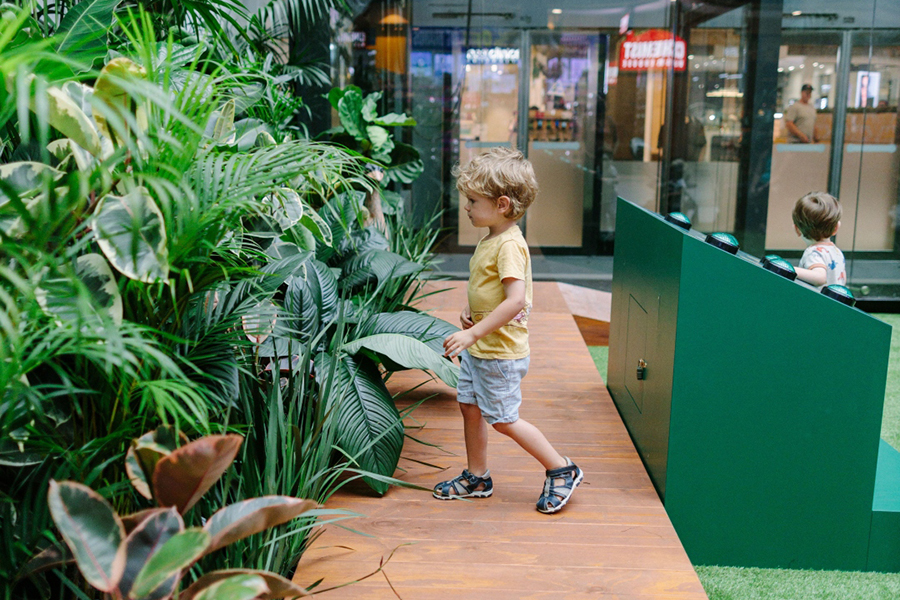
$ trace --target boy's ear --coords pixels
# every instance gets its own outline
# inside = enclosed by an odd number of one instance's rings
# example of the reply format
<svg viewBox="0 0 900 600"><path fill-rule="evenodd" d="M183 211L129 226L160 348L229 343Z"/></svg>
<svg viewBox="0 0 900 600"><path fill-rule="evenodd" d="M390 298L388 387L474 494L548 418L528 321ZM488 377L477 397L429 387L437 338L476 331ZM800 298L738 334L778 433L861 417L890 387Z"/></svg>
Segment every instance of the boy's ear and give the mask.
<svg viewBox="0 0 900 600"><path fill-rule="evenodd" d="M496 205L500 213L505 216L509 211L511 207L511 200L508 196L502 195L497 200Z"/></svg>
<svg viewBox="0 0 900 600"><path fill-rule="evenodd" d="M841 223L839 220L835 228L830 237L832 237L836 235L840 227Z"/></svg>

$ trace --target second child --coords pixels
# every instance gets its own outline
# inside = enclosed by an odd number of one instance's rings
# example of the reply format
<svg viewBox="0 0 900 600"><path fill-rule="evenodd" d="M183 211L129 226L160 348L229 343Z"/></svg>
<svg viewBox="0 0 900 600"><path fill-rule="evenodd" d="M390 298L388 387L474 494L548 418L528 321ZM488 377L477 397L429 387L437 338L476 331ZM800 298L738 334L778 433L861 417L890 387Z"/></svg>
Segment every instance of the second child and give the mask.
<svg viewBox="0 0 900 600"><path fill-rule="evenodd" d="M818 287L835 284L846 285L845 259L841 251L831 240L839 228L842 211L840 204L836 198L824 192L811 192L798 199L792 215L795 230L807 245L796 271L798 278L805 282Z"/></svg>

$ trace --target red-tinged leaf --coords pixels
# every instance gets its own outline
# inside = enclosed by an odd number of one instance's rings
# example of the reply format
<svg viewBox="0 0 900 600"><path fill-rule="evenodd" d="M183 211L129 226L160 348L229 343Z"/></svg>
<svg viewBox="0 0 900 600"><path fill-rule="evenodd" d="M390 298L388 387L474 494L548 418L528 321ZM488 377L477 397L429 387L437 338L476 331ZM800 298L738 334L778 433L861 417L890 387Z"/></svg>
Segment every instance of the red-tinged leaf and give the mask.
<svg viewBox="0 0 900 600"><path fill-rule="evenodd" d="M178 448L188 443L187 437L172 426L161 426L155 430L147 433L133 440L126 454L126 472L131 483L140 494L148 499L152 499L152 491L149 483L157 463L160 459Z"/></svg>
<svg viewBox="0 0 900 600"><path fill-rule="evenodd" d="M202 591L196 596L196 600L257 600L269 590L264 579L255 575L239 574L217 582Z"/></svg>
<svg viewBox="0 0 900 600"><path fill-rule="evenodd" d="M58 483L51 479L48 495L48 499L51 515L73 555L80 571L90 585L104 592L110 592L116 588L121 574L121 561L117 561L117 555L125 550L121 543L125 536L125 530L121 520L106 500L86 486L72 482Z"/></svg>
<svg viewBox="0 0 900 600"><path fill-rule="evenodd" d="M149 597L159 597L163 587L169 585L169 581L174 577L177 583L182 571L190 566L203 555L210 542L210 537L208 533L198 528L191 528L177 533L167 540L156 552L152 554L135 577L130 594L132 598L143 599Z"/></svg>
<svg viewBox="0 0 900 600"><path fill-rule="evenodd" d="M204 437L191 442L159 460L153 475L153 487L157 501L162 506L175 506L182 515L190 509L221 476L233 462L243 440L240 435L219 435Z"/></svg>
<svg viewBox="0 0 900 600"><path fill-rule="evenodd" d="M152 508L136 512L129 515L122 516L121 519L125 528L126 534L130 534L133 530L148 518L158 513L166 511L168 509L160 508Z"/></svg>
<svg viewBox="0 0 900 600"><path fill-rule="evenodd" d="M284 496L267 496L245 500L228 506L216 512L203 527L213 537L208 553L257 533L291 520L310 510L316 509L318 505L313 501Z"/></svg>
<svg viewBox="0 0 900 600"><path fill-rule="evenodd" d="M185 528L182 518L174 508L166 510L159 510L147 518L131 532L125 541L126 552L121 558L124 562L124 567L119 589L123 597L127 597L131 590L136 577L148 561L162 546L167 541ZM167 597L174 593L178 579L173 577L160 586L158 597Z"/></svg>
<svg viewBox="0 0 900 600"><path fill-rule="evenodd" d="M311 595L304 588L276 574L264 571L245 569L230 569L211 572L201 577L185 590L179 594L179 600L193 600L199 593L220 581L239 575L256 575L263 578L269 588L269 592L259 597L259 600L279 600L285 598L294 598Z"/></svg>
<svg viewBox="0 0 900 600"><path fill-rule="evenodd" d="M74 557L66 546L59 547L55 546L50 546L31 558L23 567L16 579L21 579L43 571L65 565L74 562Z"/></svg>

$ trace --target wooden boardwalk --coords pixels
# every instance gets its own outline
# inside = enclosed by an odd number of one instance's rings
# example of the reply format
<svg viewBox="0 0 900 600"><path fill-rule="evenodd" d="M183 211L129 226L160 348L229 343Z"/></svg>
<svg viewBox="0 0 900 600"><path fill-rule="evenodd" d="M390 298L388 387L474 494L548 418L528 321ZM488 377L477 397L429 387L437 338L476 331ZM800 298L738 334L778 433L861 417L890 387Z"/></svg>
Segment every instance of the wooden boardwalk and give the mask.
<svg viewBox="0 0 900 600"><path fill-rule="evenodd" d="M355 510L367 517L344 522L347 526L374 537L367 537L330 525L300 561L295 580L306 585L323 577L322 588L357 579L377 569L381 560L393 554L382 572L350 586L325 593L324 598L431 600L506 599L695 600L707 598L607 392L557 284L536 282L533 315L530 322L532 357L530 370L524 381L521 416L539 427L560 452L573 458L585 472L585 478L569 505L557 515L540 515L533 506L543 486L543 467L509 439L490 429L489 461L495 488L492 498L472 501L440 501L421 491L393 488L382 498L356 490L337 493L327 506ZM426 487L456 475L466 466L462 424L453 389L439 382L430 382L402 398L402 407L435 393L406 422L423 428L408 433L443 450L406 441L399 478ZM466 297L460 284L443 283L454 290L427 299L435 314L455 324ZM429 378L421 373L405 372L390 379L392 390L409 389ZM442 472L414 461L446 466Z"/></svg>

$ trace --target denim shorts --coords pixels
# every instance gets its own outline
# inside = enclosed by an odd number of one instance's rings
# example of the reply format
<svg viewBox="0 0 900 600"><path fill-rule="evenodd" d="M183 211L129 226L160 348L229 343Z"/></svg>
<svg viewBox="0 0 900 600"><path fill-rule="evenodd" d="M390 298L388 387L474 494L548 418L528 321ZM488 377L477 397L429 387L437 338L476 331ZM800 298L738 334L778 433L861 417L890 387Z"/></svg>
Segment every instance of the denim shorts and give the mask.
<svg viewBox="0 0 900 600"><path fill-rule="evenodd" d="M522 400L520 386L521 381L527 372L529 364L529 357L518 359L482 359L474 357L464 351L461 355L461 367L457 391L457 399L460 403L477 405L488 424L516 422L519 417L518 413Z"/></svg>

